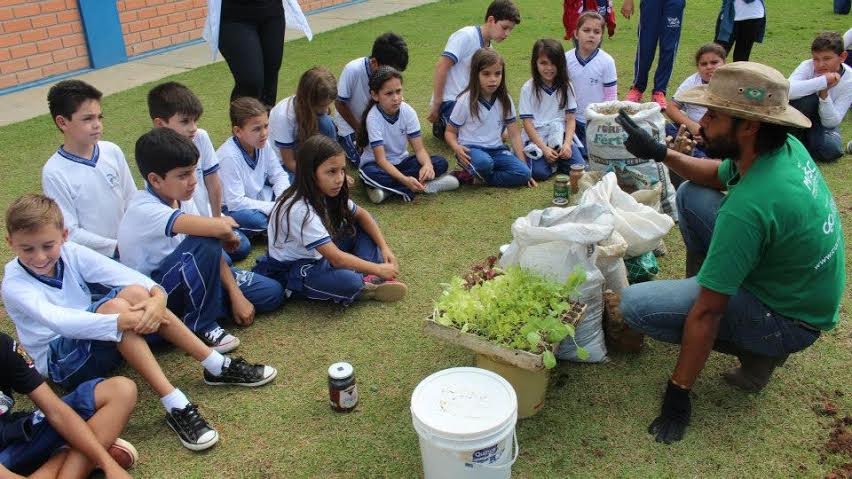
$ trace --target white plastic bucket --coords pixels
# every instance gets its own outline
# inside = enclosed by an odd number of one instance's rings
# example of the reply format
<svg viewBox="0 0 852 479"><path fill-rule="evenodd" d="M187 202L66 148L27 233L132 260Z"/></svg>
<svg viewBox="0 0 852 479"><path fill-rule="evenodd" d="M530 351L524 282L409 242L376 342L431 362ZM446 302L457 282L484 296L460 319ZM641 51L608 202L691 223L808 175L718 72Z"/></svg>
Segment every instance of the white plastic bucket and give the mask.
<svg viewBox="0 0 852 479"><path fill-rule="evenodd" d="M418 434L425 479L503 479L511 477L511 468L517 458L519 451L515 429L517 418L517 399L515 391L507 381L497 374L483 369L470 367L459 367L436 372L423 380L414 390L411 400L411 411L414 428Z"/></svg>

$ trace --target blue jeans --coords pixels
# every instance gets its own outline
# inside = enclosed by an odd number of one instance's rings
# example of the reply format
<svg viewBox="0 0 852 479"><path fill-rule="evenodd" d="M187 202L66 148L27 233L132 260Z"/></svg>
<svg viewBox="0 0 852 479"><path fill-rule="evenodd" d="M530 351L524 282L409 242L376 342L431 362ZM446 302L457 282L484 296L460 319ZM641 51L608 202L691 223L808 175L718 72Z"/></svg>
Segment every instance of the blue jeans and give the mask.
<svg viewBox="0 0 852 479"><path fill-rule="evenodd" d="M325 258L317 259L307 259L285 262L278 261L267 255L259 257L253 271L270 277L285 285L288 292L308 299L329 300L346 305L352 303L360 294L364 286L364 275L352 270L335 268ZM383 263L383 256L372 238L356 226L356 235L334 240L338 248L362 259L374 263Z"/></svg>
<svg viewBox="0 0 852 479"><path fill-rule="evenodd" d="M360 165L360 153L356 145L355 137L355 133L352 133L346 136L342 136L338 135L337 138L338 143L343 149L348 160L356 167Z"/></svg>
<svg viewBox="0 0 852 479"><path fill-rule="evenodd" d="M470 164L468 171L475 176L482 178L489 186L506 187L523 186L527 184L531 177L531 172L525 161L521 161L505 146L494 148L482 148L474 146L464 145L469 148Z"/></svg>
<svg viewBox="0 0 852 479"><path fill-rule="evenodd" d="M456 103L456 101L445 101L441 103L439 111L439 117L432 127L433 136L442 142L446 142L444 134L446 129L446 126L449 122L449 118Z"/></svg>
<svg viewBox="0 0 852 479"><path fill-rule="evenodd" d="M392 193L402 196L405 201L411 201L415 194L414 192L400 183L393 177L374 162L369 162L362 165L359 172L362 179L367 186L374 188L382 188ZM421 166L415 155L411 155L395 166L403 175L418 178ZM431 160L434 172L436 178L445 174L448 168L448 163L446 159L440 156L432 155Z"/></svg>
<svg viewBox="0 0 852 479"><path fill-rule="evenodd" d="M679 43L682 19L685 6L685 0L642 0L640 4L638 36L639 40L634 65L634 74L633 85L640 91L644 92L647 86L650 69L659 44L659 57L654 79L653 91L660 91L665 93L672 73L673 66Z"/></svg>
<svg viewBox="0 0 852 479"><path fill-rule="evenodd" d="M799 323L772 310L747 290L740 288L730 299L720 323L717 339L735 344L740 348L759 355L777 357L805 349L819 337L820 333L803 327ZM677 344L681 342L685 321L699 294L701 287L693 277L680 280L655 281L631 285L622 291L621 308L624 319L630 327L661 341ZM687 250L702 257L707 253L715 224L715 219L723 195L718 191L685 181L676 193L680 228Z"/></svg>
<svg viewBox="0 0 852 479"><path fill-rule="evenodd" d="M579 147L572 143L572 157L569 159L558 159L555 163L550 163L542 157L537 159L533 159L527 158L527 163L531 171L532 177L537 181L541 181L546 180L551 177L554 173L562 173L566 174L570 173L570 165L577 164L586 165Z"/></svg>
<svg viewBox="0 0 852 479"><path fill-rule="evenodd" d="M240 225L239 229L235 230L237 235L240 239L240 246L229 255L233 261L239 261L245 258L250 254L251 248L250 238L265 234L267 230L268 220L268 216L260 210L252 209L231 211L225 210L225 213L231 217Z"/></svg>
<svg viewBox="0 0 852 479"><path fill-rule="evenodd" d="M58 449L66 444L65 439L53 428L40 411L35 411L29 415L19 420L33 422L29 441L13 441L0 449L0 464L13 472L20 474L29 474L46 462ZM69 406L86 422L96 413L95 388L103 379L95 378L81 384L71 392L61 399Z"/></svg>
<svg viewBox="0 0 852 479"><path fill-rule="evenodd" d="M828 162L835 161L844 155L844 147L839 128L828 128L822 125L819 113L819 99L816 93L788 102L812 121L811 129L793 129L792 133L797 136L804 145L815 161Z"/></svg>

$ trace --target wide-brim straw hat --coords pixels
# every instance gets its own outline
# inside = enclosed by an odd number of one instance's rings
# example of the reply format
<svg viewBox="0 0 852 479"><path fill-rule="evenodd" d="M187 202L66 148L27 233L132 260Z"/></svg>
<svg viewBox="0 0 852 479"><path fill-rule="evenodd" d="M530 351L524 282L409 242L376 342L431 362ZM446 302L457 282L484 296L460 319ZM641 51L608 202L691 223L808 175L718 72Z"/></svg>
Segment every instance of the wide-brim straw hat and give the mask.
<svg viewBox="0 0 852 479"><path fill-rule="evenodd" d="M675 96L676 102L701 106L739 118L799 128L811 128L811 120L789 104L789 82L780 72L771 67L756 62L734 62L720 67L715 71L708 84L690 88Z"/></svg>

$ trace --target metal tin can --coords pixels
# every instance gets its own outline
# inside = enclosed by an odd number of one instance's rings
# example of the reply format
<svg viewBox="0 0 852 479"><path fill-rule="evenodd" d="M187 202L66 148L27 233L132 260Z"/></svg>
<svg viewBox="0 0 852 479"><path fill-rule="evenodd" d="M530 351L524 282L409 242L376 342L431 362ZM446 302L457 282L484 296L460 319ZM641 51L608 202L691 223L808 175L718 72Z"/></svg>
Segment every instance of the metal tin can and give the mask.
<svg viewBox="0 0 852 479"><path fill-rule="evenodd" d="M562 174L556 176L553 188L553 198L552 202L554 205L561 206L565 205L569 203L571 190L569 176Z"/></svg>
<svg viewBox="0 0 852 479"><path fill-rule="evenodd" d="M331 365L328 370L328 384L330 405L332 409L338 412L350 412L354 410L357 405L359 399L354 374L354 369L351 364L344 362L339 362Z"/></svg>

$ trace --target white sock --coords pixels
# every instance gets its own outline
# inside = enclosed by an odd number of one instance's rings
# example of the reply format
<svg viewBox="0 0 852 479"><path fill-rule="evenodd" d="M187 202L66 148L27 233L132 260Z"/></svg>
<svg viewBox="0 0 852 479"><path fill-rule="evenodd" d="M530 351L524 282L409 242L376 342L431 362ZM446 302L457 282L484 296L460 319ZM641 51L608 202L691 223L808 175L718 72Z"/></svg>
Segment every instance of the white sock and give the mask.
<svg viewBox="0 0 852 479"><path fill-rule="evenodd" d="M170 413L172 409L182 409L186 408L189 403L188 399L180 389L175 388L173 391L165 396L161 397L161 402L168 413Z"/></svg>
<svg viewBox="0 0 852 479"><path fill-rule="evenodd" d="M223 367L225 366L225 356L215 350L211 350L210 355L202 361L201 360L201 365L211 374L215 376L221 375Z"/></svg>

